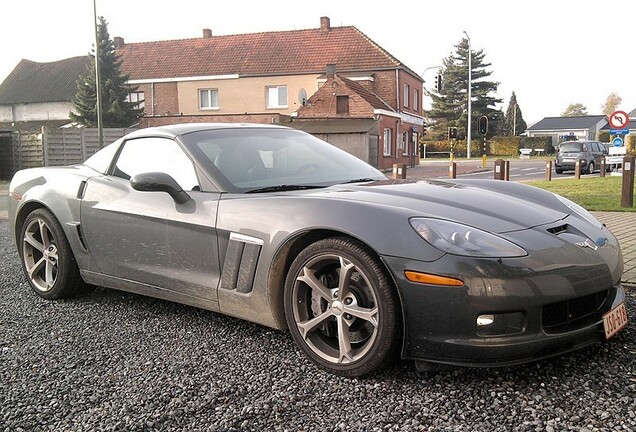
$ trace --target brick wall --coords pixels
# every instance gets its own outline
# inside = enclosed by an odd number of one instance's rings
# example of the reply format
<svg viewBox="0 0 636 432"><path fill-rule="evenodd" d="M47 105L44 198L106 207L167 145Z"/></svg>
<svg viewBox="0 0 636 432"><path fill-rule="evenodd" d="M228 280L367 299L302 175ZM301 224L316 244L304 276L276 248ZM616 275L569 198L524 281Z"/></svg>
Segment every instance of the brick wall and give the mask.
<svg viewBox="0 0 636 432"><path fill-rule="evenodd" d="M138 85L138 91L144 91L145 107L145 115L174 115L180 113L179 107L177 83L155 83L153 92L153 84L144 84Z"/></svg>

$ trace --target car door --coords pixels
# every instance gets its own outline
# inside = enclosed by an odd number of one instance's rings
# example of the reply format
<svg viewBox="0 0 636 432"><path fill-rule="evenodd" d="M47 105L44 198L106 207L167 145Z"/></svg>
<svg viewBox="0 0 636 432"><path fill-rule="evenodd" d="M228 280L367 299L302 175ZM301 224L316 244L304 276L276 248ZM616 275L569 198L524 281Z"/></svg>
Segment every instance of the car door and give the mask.
<svg viewBox="0 0 636 432"><path fill-rule="evenodd" d="M219 277L219 264L217 240L215 225L219 194L199 191L199 184L193 163L177 142L171 139L154 137L133 139L125 142L108 175L91 178L86 184L81 207L81 223L85 243L101 272L105 275L210 300L216 300ZM134 190L129 181L132 176L146 172L161 172L170 174L192 199L183 204L178 204L169 194L162 192L145 192Z"/></svg>

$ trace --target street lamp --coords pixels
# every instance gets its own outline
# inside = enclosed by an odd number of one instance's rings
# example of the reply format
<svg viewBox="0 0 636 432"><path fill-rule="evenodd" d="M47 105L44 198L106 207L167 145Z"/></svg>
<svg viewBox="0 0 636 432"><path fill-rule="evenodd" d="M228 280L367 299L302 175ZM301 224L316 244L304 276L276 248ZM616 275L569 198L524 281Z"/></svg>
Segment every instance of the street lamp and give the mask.
<svg viewBox="0 0 636 432"><path fill-rule="evenodd" d="M467 107L468 113L467 136L467 158L470 159L471 155L471 133L472 119L471 110L472 88L472 54L471 41L469 36L466 31L462 32L465 34L468 41L468 100Z"/></svg>
<svg viewBox="0 0 636 432"><path fill-rule="evenodd" d="M103 135L102 112L101 90L100 65L99 59L100 57L98 27L97 21L98 19L97 15L96 0L93 0L94 23L95 39L95 71L96 93L96 108L97 120L98 134L99 148L102 149L104 139Z"/></svg>

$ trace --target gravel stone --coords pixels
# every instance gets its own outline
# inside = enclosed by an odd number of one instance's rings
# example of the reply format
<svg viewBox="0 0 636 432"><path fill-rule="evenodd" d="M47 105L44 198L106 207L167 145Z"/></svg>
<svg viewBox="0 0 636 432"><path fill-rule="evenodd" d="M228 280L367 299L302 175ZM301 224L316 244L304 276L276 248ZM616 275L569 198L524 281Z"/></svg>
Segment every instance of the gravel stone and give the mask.
<svg viewBox="0 0 636 432"><path fill-rule="evenodd" d="M98 288L79 298L61 301L45 301L32 293L22 274L15 247L10 239L7 220L0 224L0 431L323 431L327 432L380 431L636 431L636 287L627 289L628 327L610 341L552 359L509 368L489 369L460 369L435 373L419 373L411 362L403 362L364 379L348 379L327 374L314 367L298 350L287 332L278 331L199 309L122 292Z"/></svg>

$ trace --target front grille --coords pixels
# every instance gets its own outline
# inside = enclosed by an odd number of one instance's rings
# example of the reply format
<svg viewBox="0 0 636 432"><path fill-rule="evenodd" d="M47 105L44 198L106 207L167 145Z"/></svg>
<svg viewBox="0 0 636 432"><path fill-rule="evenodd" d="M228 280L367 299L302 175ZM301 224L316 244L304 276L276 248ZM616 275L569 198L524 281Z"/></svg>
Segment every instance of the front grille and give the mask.
<svg viewBox="0 0 636 432"><path fill-rule="evenodd" d="M594 323L601 317L599 310L606 301L609 294L609 290L605 290L600 292L562 302L555 303L547 305L542 308L542 321L543 329L548 333L560 333L578 329Z"/></svg>

